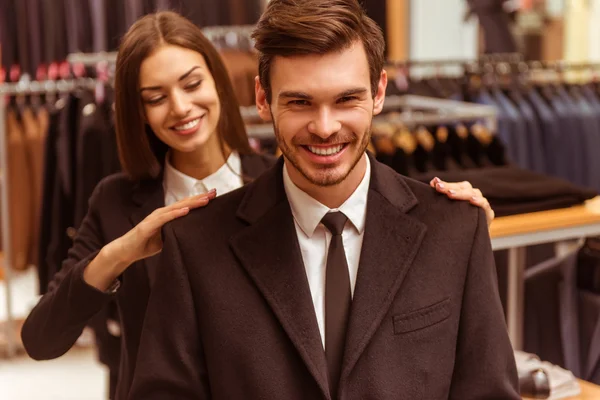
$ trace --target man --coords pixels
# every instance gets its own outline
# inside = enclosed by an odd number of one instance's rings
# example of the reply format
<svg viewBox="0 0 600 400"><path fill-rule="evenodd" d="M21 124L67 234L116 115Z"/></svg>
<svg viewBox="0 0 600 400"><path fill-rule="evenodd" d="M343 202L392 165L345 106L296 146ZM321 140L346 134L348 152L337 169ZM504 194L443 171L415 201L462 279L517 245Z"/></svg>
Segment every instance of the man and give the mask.
<svg viewBox="0 0 600 400"><path fill-rule="evenodd" d="M367 154L372 117L382 111L387 80L383 65L383 34L366 15L355 0L271 0L254 33L260 60L256 91L257 107L262 118L272 121L284 156L274 168L244 188L214 200L211 205L165 227L161 270L148 308L136 374L130 398L135 399L414 399L518 399L516 368L499 300L491 248L484 213L470 206L438 196L426 186L399 175Z"/></svg>

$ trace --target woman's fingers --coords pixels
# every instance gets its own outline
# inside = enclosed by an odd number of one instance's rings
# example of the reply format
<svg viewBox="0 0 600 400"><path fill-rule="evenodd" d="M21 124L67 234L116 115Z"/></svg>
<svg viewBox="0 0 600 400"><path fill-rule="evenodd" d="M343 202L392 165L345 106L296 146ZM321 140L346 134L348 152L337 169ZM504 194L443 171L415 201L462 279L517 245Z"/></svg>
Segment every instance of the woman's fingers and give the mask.
<svg viewBox="0 0 600 400"><path fill-rule="evenodd" d="M216 196L216 191L217 190L213 189L207 193L193 196L186 198L175 203L168 207L167 208L173 209L177 209L186 207L195 208L194 205L198 204L202 204L206 200L213 200Z"/></svg>
<svg viewBox="0 0 600 400"><path fill-rule="evenodd" d="M470 199L471 204L475 205L481 208L485 211L486 215L486 219L489 226L493 220L495 217L495 213L491 206L489 202L486 197L480 196L474 196Z"/></svg>
<svg viewBox="0 0 600 400"><path fill-rule="evenodd" d="M434 178L430 183L430 186L434 187L438 192L446 195L453 200L461 200L468 201L472 204L481 208L485 211L488 224L489 224L495 219L495 213L491 207L488 200L482 194L481 190L472 187L471 183L467 181L454 183L450 183L443 181L438 178Z"/></svg>
<svg viewBox="0 0 600 400"><path fill-rule="evenodd" d="M202 207L207 205L214 196L210 197L207 193L206 195L201 195L186 199L167 207L160 209L155 213L150 214L141 224L144 225L140 227L145 231L144 237L150 235L168 222L188 214L191 209Z"/></svg>

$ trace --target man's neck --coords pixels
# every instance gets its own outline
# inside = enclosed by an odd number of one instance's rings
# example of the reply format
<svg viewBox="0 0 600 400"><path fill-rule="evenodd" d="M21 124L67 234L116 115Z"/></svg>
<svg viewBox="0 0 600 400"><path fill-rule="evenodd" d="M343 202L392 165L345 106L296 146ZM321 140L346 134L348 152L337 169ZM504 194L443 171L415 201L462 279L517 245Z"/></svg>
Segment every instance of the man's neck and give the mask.
<svg viewBox="0 0 600 400"><path fill-rule="evenodd" d="M367 166L367 155L364 154L348 176L340 183L336 185L324 187L315 185L307 181L305 177L285 160L289 176L291 180L297 187L322 204L331 209L339 208L356 190L362 181L366 172Z"/></svg>

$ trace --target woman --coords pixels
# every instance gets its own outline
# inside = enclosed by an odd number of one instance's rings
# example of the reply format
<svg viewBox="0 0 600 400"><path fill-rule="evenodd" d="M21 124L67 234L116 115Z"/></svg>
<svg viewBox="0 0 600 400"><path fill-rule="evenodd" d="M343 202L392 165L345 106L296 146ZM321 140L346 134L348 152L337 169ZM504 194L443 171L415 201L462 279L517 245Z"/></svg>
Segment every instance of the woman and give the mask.
<svg viewBox="0 0 600 400"><path fill-rule="evenodd" d="M99 184L91 198L89 209L62 269L26 321L21 335L28 355L36 359L51 359L61 356L73 346L85 326L114 299L119 309L121 345L120 367L110 364L112 382L118 381L115 398L126 398L131 382L148 295L153 282L158 253L162 246L160 231L164 223L188 214L190 209L204 206L218 194L223 194L240 187L248 180L255 178L274 163L270 158L252 153L237 102L225 68L216 50L195 25L175 13L162 12L140 18L124 37L118 54L115 84L116 130L124 173L108 177ZM493 214L486 200L466 183L454 185L432 180L431 185L455 199L468 200L486 210L491 219Z"/></svg>

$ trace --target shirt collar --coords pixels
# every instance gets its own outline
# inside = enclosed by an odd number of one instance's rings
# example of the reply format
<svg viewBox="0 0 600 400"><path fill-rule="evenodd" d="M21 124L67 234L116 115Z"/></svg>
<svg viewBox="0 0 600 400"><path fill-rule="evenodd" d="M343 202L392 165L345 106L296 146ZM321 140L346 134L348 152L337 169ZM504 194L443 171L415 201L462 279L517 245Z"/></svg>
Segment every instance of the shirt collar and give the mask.
<svg viewBox="0 0 600 400"><path fill-rule="evenodd" d="M181 172L172 166L169 159L169 154L166 156L163 179L165 191L171 193L178 201L190 196L205 193L214 188L217 189L217 195L221 195L239 187L236 183L241 180L242 170L240 157L237 151L232 151L227 160L217 171L201 180L196 179Z"/></svg>
<svg viewBox="0 0 600 400"><path fill-rule="evenodd" d="M290 177L285 162L283 169L283 176L284 186L293 215L296 222L304 233L310 238L314 233L325 214L331 211L341 211L346 215L359 234L363 233L366 221L366 213L367 199L370 182L371 169L369 157L365 156L367 165L364 177L358 187L346 201L338 209L330 209L304 192L293 183Z"/></svg>

